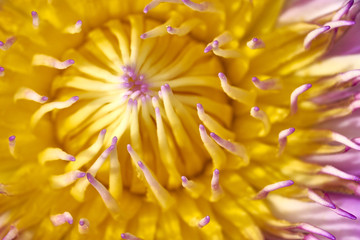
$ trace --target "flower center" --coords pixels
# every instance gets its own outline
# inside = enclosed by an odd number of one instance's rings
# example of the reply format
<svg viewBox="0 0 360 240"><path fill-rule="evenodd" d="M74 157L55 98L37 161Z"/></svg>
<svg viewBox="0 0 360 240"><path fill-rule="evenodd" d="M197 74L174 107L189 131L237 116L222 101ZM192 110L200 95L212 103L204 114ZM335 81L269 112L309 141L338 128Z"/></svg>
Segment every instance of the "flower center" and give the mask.
<svg viewBox="0 0 360 240"><path fill-rule="evenodd" d="M133 15L124 20L113 20L90 32L84 44L79 48L69 50L64 57L68 59L74 59L75 63L53 82L53 98L63 101L77 95L80 100L70 107L52 113L57 132L57 137L65 152L76 157L76 161L69 163L67 171L80 170L90 172L105 185L109 184L113 168L120 168L122 185L136 193L144 193L146 185L137 177L138 166L131 160L127 147L128 143L150 170L157 181L168 189L181 187L181 176L192 177L199 174L211 159L204 145L199 132L200 117L215 121L224 126L229 126L232 119L232 109L218 79L217 73L223 71L220 59L212 54L203 54L206 45L188 36L179 37L168 34L165 27L163 33L159 30L157 21ZM116 142L119 166L105 160L113 149L108 148ZM144 39L140 38L141 34L147 31L147 36L154 36ZM196 107L200 103L201 109Z"/></svg>

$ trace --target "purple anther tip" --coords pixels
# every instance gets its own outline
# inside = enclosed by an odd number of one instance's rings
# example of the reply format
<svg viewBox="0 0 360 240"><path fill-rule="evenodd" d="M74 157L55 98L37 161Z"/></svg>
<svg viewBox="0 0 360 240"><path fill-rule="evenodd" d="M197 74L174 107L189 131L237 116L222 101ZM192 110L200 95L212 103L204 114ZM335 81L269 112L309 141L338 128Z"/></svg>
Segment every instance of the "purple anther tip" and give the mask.
<svg viewBox="0 0 360 240"><path fill-rule="evenodd" d="M218 137L215 133L211 132L210 135L212 138L217 138Z"/></svg>
<svg viewBox="0 0 360 240"><path fill-rule="evenodd" d="M41 101L45 102L48 101L48 97L46 96L42 96L41 99Z"/></svg>
<svg viewBox="0 0 360 240"><path fill-rule="evenodd" d="M143 11L145 14L148 13L149 9L149 6L148 5L144 7Z"/></svg>
<svg viewBox="0 0 360 240"><path fill-rule="evenodd" d="M131 97L128 101L128 104L131 105L132 105L134 101L133 100Z"/></svg>
<svg viewBox="0 0 360 240"><path fill-rule="evenodd" d="M130 144L128 144L127 147L128 152L133 151L133 150Z"/></svg>
<svg viewBox="0 0 360 240"><path fill-rule="evenodd" d="M123 233L122 232L121 237L122 239L126 239L126 235Z"/></svg>
<svg viewBox="0 0 360 240"><path fill-rule="evenodd" d="M138 166L142 169L144 169L144 164L140 161L138 161Z"/></svg>
<svg viewBox="0 0 360 240"><path fill-rule="evenodd" d="M32 11L31 14L33 17L37 16L37 12L36 11Z"/></svg>
<svg viewBox="0 0 360 240"><path fill-rule="evenodd" d="M260 110L259 107L255 106L254 108L253 106L253 110L257 112Z"/></svg>
<svg viewBox="0 0 360 240"><path fill-rule="evenodd" d="M325 31L327 31L332 27L329 26L324 26Z"/></svg>
<svg viewBox="0 0 360 240"><path fill-rule="evenodd" d="M4 46L4 42L0 41L0 47L3 46Z"/></svg>
<svg viewBox="0 0 360 240"><path fill-rule="evenodd" d="M210 45L208 46L204 49L204 53L207 53L211 51L212 50L212 46Z"/></svg>
<svg viewBox="0 0 360 240"><path fill-rule="evenodd" d="M204 125L200 124L199 127L200 130L204 131L205 129Z"/></svg>
<svg viewBox="0 0 360 240"><path fill-rule="evenodd" d="M260 80L256 77L252 77L252 81L254 82L258 82Z"/></svg>
<svg viewBox="0 0 360 240"><path fill-rule="evenodd" d="M70 64L74 64L76 62L72 59L68 59L67 62Z"/></svg>
<svg viewBox="0 0 360 240"><path fill-rule="evenodd" d="M189 180L184 176L182 176L181 179L183 183L185 183Z"/></svg>
<svg viewBox="0 0 360 240"><path fill-rule="evenodd" d="M3 72L5 70L4 67L0 67L0 72Z"/></svg>
<svg viewBox="0 0 360 240"><path fill-rule="evenodd" d="M79 220L79 225L82 226L85 224L85 221L82 219Z"/></svg>
<svg viewBox="0 0 360 240"><path fill-rule="evenodd" d="M160 114L160 110L157 106L155 109L155 113L158 114Z"/></svg>
<svg viewBox="0 0 360 240"><path fill-rule="evenodd" d="M77 96L73 96L71 99L74 101L78 101L79 99L79 97Z"/></svg>
<svg viewBox="0 0 360 240"><path fill-rule="evenodd" d="M81 178L85 177L86 173L85 172L81 172L77 174L77 178Z"/></svg>
<svg viewBox="0 0 360 240"><path fill-rule="evenodd" d="M173 30L174 29L170 26L167 26L167 32L172 32Z"/></svg>
<svg viewBox="0 0 360 240"><path fill-rule="evenodd" d="M140 36L141 39L146 39L147 35L146 33L142 34Z"/></svg>
<svg viewBox="0 0 360 240"><path fill-rule="evenodd" d="M213 47L217 48L219 45L219 41L218 40L214 40L212 44L213 46Z"/></svg>
<svg viewBox="0 0 360 240"><path fill-rule="evenodd" d="M115 145L117 143L118 139L115 135L112 140L112 145Z"/></svg>
<svg viewBox="0 0 360 240"><path fill-rule="evenodd" d="M257 42L259 39L255 37L251 40L254 42Z"/></svg>
<svg viewBox="0 0 360 240"><path fill-rule="evenodd" d="M104 133L105 135L107 130L106 129L102 129L100 132L100 134L104 135Z"/></svg>
<svg viewBox="0 0 360 240"><path fill-rule="evenodd" d="M78 25L82 25L82 20L79 20L75 23Z"/></svg>
<svg viewBox="0 0 360 240"><path fill-rule="evenodd" d="M9 139L8 137L9 141L11 141L11 142L15 140L16 136L14 135L10 136Z"/></svg>
<svg viewBox="0 0 360 240"><path fill-rule="evenodd" d="M199 110L203 110L203 108L202 104L198 103L196 104L198 105L196 105Z"/></svg>
<svg viewBox="0 0 360 240"><path fill-rule="evenodd" d="M308 89L312 87L312 84L306 84L306 88Z"/></svg>
<svg viewBox="0 0 360 240"><path fill-rule="evenodd" d="M68 159L70 161L75 161L76 160L75 157L70 155Z"/></svg>
<svg viewBox="0 0 360 240"><path fill-rule="evenodd" d="M289 132L291 133L295 132L295 128L291 127L290 129L289 127Z"/></svg>
<svg viewBox="0 0 360 240"><path fill-rule="evenodd" d="M219 175L220 171L217 169L215 169L214 172L215 175Z"/></svg>
<svg viewBox="0 0 360 240"><path fill-rule="evenodd" d="M220 80L226 80L226 77L224 73L220 72L219 74L218 72L218 78L219 76Z"/></svg>
<svg viewBox="0 0 360 240"><path fill-rule="evenodd" d="M114 145L111 145L108 149L109 152L113 151L115 147Z"/></svg>
<svg viewBox="0 0 360 240"><path fill-rule="evenodd" d="M95 181L94 177L89 173L86 173L86 176L88 180L90 183L94 183Z"/></svg>

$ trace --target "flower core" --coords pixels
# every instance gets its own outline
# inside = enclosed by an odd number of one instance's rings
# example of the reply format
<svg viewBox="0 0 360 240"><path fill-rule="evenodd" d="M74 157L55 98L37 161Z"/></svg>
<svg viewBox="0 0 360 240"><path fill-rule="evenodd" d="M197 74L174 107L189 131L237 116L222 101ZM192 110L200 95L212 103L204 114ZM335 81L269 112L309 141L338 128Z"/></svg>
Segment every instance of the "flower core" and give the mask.
<svg viewBox="0 0 360 240"><path fill-rule="evenodd" d="M195 106L200 103L213 114L221 124L229 126L232 119L231 108L216 75L222 68L221 62L217 56L202 54L206 44L201 43L189 36L179 37L168 34L155 38L139 39L141 33L158 25L157 21L133 15L123 21L112 20L88 33L87 40L78 48L69 50L63 58L75 60L76 64L69 68L53 82L53 99L61 100L79 96L79 101L70 108L56 111L52 116L56 125L58 139L65 151L76 155L94 142L102 129L108 130L102 146L110 146L113 136L119 139L118 150L123 185L133 192L145 192L145 186L140 184L135 171L137 167L132 163L126 149L129 142L135 151L154 173L159 182L169 189L181 187L181 176L194 177L202 171L211 158L204 148L198 130L199 120ZM94 162L89 159L78 159L66 169L86 171ZM108 185L108 175L111 166L104 164L97 175L105 185Z"/></svg>

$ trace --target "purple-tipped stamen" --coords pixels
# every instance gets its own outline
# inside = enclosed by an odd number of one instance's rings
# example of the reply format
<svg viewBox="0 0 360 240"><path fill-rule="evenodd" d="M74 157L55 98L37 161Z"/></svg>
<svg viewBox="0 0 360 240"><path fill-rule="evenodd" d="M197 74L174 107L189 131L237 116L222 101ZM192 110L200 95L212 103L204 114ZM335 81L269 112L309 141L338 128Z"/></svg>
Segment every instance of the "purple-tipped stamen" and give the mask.
<svg viewBox="0 0 360 240"><path fill-rule="evenodd" d="M312 41L316 39L317 37L326 32L330 30L332 28L329 26L323 26L321 27L316 29L307 34L307 35L304 40L304 42L303 44L305 49L306 49L310 48Z"/></svg>
<svg viewBox="0 0 360 240"><path fill-rule="evenodd" d="M278 154L279 156L283 153L287 143L287 137L294 133L295 129L296 128L290 128L288 129L282 130L279 134L278 138L279 148Z"/></svg>
<svg viewBox="0 0 360 240"><path fill-rule="evenodd" d="M39 17L37 12L36 11L32 11L31 13L32 17L32 24L34 28L38 28L39 26Z"/></svg>
<svg viewBox="0 0 360 240"><path fill-rule="evenodd" d="M50 216L50 219L52 223L54 226L58 226L63 224L67 222L67 223L71 224L73 223L73 219L72 215L68 212L63 212L65 213Z"/></svg>
<svg viewBox="0 0 360 240"><path fill-rule="evenodd" d="M281 181L276 183L265 186L254 198L255 200L262 199L266 198L269 193L276 190L281 188L288 187L294 184L295 183L291 180L284 180L286 181Z"/></svg>
<svg viewBox="0 0 360 240"><path fill-rule="evenodd" d="M297 112L298 106L298 99L299 95L303 93L312 87L312 85L310 84L305 84L297 88L291 93L290 100L290 112L291 114L295 114Z"/></svg>
<svg viewBox="0 0 360 240"><path fill-rule="evenodd" d="M302 223L292 228L303 230L308 232L311 233L320 235L324 237L332 240L336 240L335 236L334 236L328 232L324 230L311 225L306 223Z"/></svg>
<svg viewBox="0 0 360 240"><path fill-rule="evenodd" d="M352 181L360 182L360 178L354 175L349 174L338 169L332 166L328 165L324 167L318 172L321 173L326 174L338 177L339 178Z"/></svg>
<svg viewBox="0 0 360 240"><path fill-rule="evenodd" d="M334 205L333 203L328 201L321 197L312 190L310 189L308 189L308 197L315 202L319 204L332 209L336 209L335 203Z"/></svg>
<svg viewBox="0 0 360 240"><path fill-rule="evenodd" d="M200 228L202 228L206 226L210 221L210 216L207 216L205 217L199 221L198 226Z"/></svg>

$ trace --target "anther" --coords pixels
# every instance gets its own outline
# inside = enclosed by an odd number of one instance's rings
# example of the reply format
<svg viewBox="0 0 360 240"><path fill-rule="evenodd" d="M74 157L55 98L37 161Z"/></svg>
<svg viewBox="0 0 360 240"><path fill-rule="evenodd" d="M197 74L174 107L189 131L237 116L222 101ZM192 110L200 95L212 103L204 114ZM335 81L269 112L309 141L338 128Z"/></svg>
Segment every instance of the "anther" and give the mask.
<svg viewBox="0 0 360 240"><path fill-rule="evenodd" d="M318 172L321 173L330 175L335 176L342 179L347 180L353 181L360 182L360 178L356 176L349 174L338 169L332 166L328 165L324 167Z"/></svg>
<svg viewBox="0 0 360 240"><path fill-rule="evenodd" d="M116 217L120 212L120 208L117 202L110 193L105 187L105 186L96 179L95 179L91 173L87 173L86 175L87 179L90 183L97 191L101 197L106 207L107 207L111 214L115 215Z"/></svg>
<svg viewBox="0 0 360 240"><path fill-rule="evenodd" d="M86 173L78 170L76 170L60 175L52 176L50 179L51 182L53 187L56 188L62 188L67 186L75 182L77 179L85 177Z"/></svg>
<svg viewBox="0 0 360 240"><path fill-rule="evenodd" d="M130 144L127 144L127 149L134 163L136 163L141 171L150 189L160 204L164 209L168 209L174 202L174 200L166 189L165 190L152 174L145 164L143 163L138 155L133 149Z"/></svg>
<svg viewBox="0 0 360 240"><path fill-rule="evenodd" d="M63 212L65 213L50 216L50 219L52 223L54 226L58 226L63 224L67 222L67 223L71 224L73 223L73 219L72 215L68 212Z"/></svg>
<svg viewBox="0 0 360 240"><path fill-rule="evenodd" d="M351 80L355 78L359 78L360 76L360 69L354 69L356 70L352 70L342 73L339 74L339 75L342 81L342 82L346 82Z"/></svg>
<svg viewBox="0 0 360 240"><path fill-rule="evenodd" d="M15 240L18 236L19 232L17 228L13 225L11 225L9 230L5 236L4 236L2 240Z"/></svg>
<svg viewBox="0 0 360 240"><path fill-rule="evenodd" d="M121 236L122 239L131 240L141 240L143 239L139 238L132 234L128 233L122 233Z"/></svg>
<svg viewBox="0 0 360 240"><path fill-rule="evenodd" d="M353 5L354 4L354 0L349 0L345 5L336 12L332 19L334 21L340 20L343 16L347 15L350 9Z"/></svg>
<svg viewBox="0 0 360 240"><path fill-rule="evenodd" d="M195 182L191 180L189 180L184 176L182 176L181 179L181 183L182 185L189 194L194 198L198 198L204 190L204 186L201 184Z"/></svg>
<svg viewBox="0 0 360 240"><path fill-rule="evenodd" d="M195 11L203 12L208 11L214 11L214 9L210 3L208 2L195 3L190 0L182 0L183 3L190 8Z"/></svg>
<svg viewBox="0 0 360 240"><path fill-rule="evenodd" d="M143 174L151 190L152 191L162 207L165 209L167 209L173 204L173 200L169 193L162 187L158 181L154 178L152 174L142 161L138 161L137 163Z"/></svg>
<svg viewBox="0 0 360 240"><path fill-rule="evenodd" d="M15 153L16 137L17 136L13 135L8 138L9 142L9 149L10 153L14 158L16 157Z"/></svg>
<svg viewBox="0 0 360 240"><path fill-rule="evenodd" d="M5 71L4 67L0 66L0 77L4 77L5 75Z"/></svg>
<svg viewBox="0 0 360 240"><path fill-rule="evenodd" d="M215 201L219 200L222 195L223 195L223 191L219 183L219 175L220 173L218 169L215 169L213 172L213 174L211 182L211 192L212 194L210 199L211 201Z"/></svg>
<svg viewBox="0 0 360 240"><path fill-rule="evenodd" d="M47 113L54 110L55 109L63 109L71 106L76 102L80 99L79 98L78 96L74 96L67 100L62 102L52 102L43 104L33 115L31 119L31 126L34 127L39 120Z"/></svg>
<svg viewBox="0 0 360 240"><path fill-rule="evenodd" d="M336 240L335 236L334 236L326 231L322 229L316 227L306 223L301 223L293 227L288 228L291 229L298 229L306 231L310 233L317 234L332 240Z"/></svg>
<svg viewBox="0 0 360 240"><path fill-rule="evenodd" d="M62 62L55 58L47 55L39 54L35 54L32 60L32 64L36 66L44 66L59 69L65 69L69 67L75 63L76 62L72 59L69 59Z"/></svg>
<svg viewBox="0 0 360 240"><path fill-rule="evenodd" d="M225 153L216 142L215 142L209 137L205 128L201 123L199 126L200 137L206 149L209 153L213 162L214 167L219 168L219 167L223 167L226 162L227 158Z"/></svg>
<svg viewBox="0 0 360 240"><path fill-rule="evenodd" d="M281 85L278 79L272 79L272 78L261 81L256 77L253 77L252 80L253 84L259 89L264 90L276 90L281 89Z"/></svg>
<svg viewBox="0 0 360 240"><path fill-rule="evenodd" d="M299 95L303 93L312 87L312 85L310 84L304 84L297 88L291 93L290 100L290 114L292 114L292 115L296 113L298 109L298 99Z"/></svg>
<svg viewBox="0 0 360 240"><path fill-rule="evenodd" d="M15 42L16 41L16 37L12 36L13 37L9 37L6 41L5 43L1 41L0 42L0 49L5 51L9 49Z"/></svg>
<svg viewBox="0 0 360 240"><path fill-rule="evenodd" d="M282 130L279 134L278 138L279 148L278 152L278 156L282 155L283 152L286 146L287 142L287 137L291 135L293 132L294 134L295 128L290 128L288 129Z"/></svg>
<svg viewBox="0 0 360 240"><path fill-rule="evenodd" d="M216 50L220 47L231 41L232 41L233 38L230 32L226 31L215 38L212 42L207 45L204 51L204 53L206 53L212 50Z"/></svg>
<svg viewBox="0 0 360 240"><path fill-rule="evenodd" d="M307 34L304 40L303 44L305 49L306 49L310 48L312 41L318 37L320 35L328 31L332 27L328 26L323 26L321 27L316 29L311 31L311 32Z"/></svg>
<svg viewBox="0 0 360 240"><path fill-rule="evenodd" d="M65 152L59 148L46 148L46 149L39 153L38 159L41 164L44 164L45 162L57 160L71 161L75 161L76 160L75 157Z"/></svg>
<svg viewBox="0 0 360 240"><path fill-rule="evenodd" d="M359 150L360 152L360 145L357 144L352 141L346 137L338 133L334 132L332 132L331 137L331 139L337 142L345 145L346 146L350 147L352 149Z"/></svg>
<svg viewBox="0 0 360 240"><path fill-rule="evenodd" d="M269 132L271 127L269 118L268 117L266 113L255 106L256 107L251 108L250 113L250 115L254 118L259 120L263 123L264 127L264 131L259 134L263 135L267 135Z"/></svg>
<svg viewBox="0 0 360 240"><path fill-rule="evenodd" d="M348 218L352 220L356 220L357 218L357 217L350 213L336 206L336 208L334 209L330 209L333 211L337 214L343 217L344 217ZM332 201L327 193L325 193L324 196L325 200L329 202L329 203L334 205L335 207L335 205Z"/></svg>
<svg viewBox="0 0 360 240"><path fill-rule="evenodd" d="M198 227L201 228L205 227L210 221L210 216L207 216L203 218L198 222Z"/></svg>
<svg viewBox="0 0 360 240"><path fill-rule="evenodd" d="M117 143L118 139L117 137L113 137L111 146L115 146L113 150L110 154L110 163L109 184L109 191L112 196L117 199L119 198L122 192L122 182L120 165L118 157L117 148Z"/></svg>
<svg viewBox="0 0 360 240"><path fill-rule="evenodd" d="M334 21L328 22L323 25L325 25L330 27L330 29L335 29L341 27L347 26L351 26L355 24L355 21L337 20L339 21Z"/></svg>
<svg viewBox="0 0 360 240"><path fill-rule="evenodd" d="M65 32L72 34L79 33L82 31L82 24L83 24L81 20L78 20L74 25L70 26L65 29Z"/></svg>
<svg viewBox="0 0 360 240"><path fill-rule="evenodd" d="M224 73L219 72L218 76L220 80L223 91L231 98L239 102L250 106L254 104L255 100L255 96L253 93L246 90L229 85L227 78Z"/></svg>
<svg viewBox="0 0 360 240"><path fill-rule="evenodd" d="M227 139L233 139L235 134L225 128L209 115L206 113L202 105L198 103L197 106L197 113L199 118L206 126L211 131L221 133L220 135Z"/></svg>
<svg viewBox="0 0 360 240"><path fill-rule="evenodd" d="M262 199L266 198L269 193L276 190L281 188L288 187L294 184L295 183L291 180L285 180L287 181L282 181L272 184L266 186L260 191L259 192L253 199L255 200Z"/></svg>
<svg viewBox="0 0 360 240"><path fill-rule="evenodd" d="M309 199L310 199L319 204L332 209L334 209L337 207L332 203L330 202L325 200L324 198L320 197L317 193L310 189L308 189L308 195Z"/></svg>
<svg viewBox="0 0 360 240"><path fill-rule="evenodd" d="M261 39L257 38L252 38L251 40L247 42L247 46L251 49L260 49L265 48L265 44Z"/></svg>
<svg viewBox="0 0 360 240"><path fill-rule="evenodd" d="M210 135L213 140L219 145L225 149L229 152L233 154L242 158L245 164L248 164L249 160L249 158L244 147L243 146L239 144L234 142L228 141L220 137L216 134L212 132L211 131Z"/></svg>
<svg viewBox="0 0 360 240"><path fill-rule="evenodd" d="M15 102L18 100L23 99L32 101L37 102L42 104L48 101L48 97L44 96L42 96L37 93L31 89L22 87L16 92L14 96L14 100Z"/></svg>
<svg viewBox="0 0 360 240"><path fill-rule="evenodd" d="M39 17L37 12L36 11L32 11L31 13L32 17L32 24L35 29L37 29L39 26Z"/></svg>
<svg viewBox="0 0 360 240"><path fill-rule="evenodd" d="M79 221L78 228L78 230L80 234L84 234L88 233L90 224L89 220L85 218L81 218Z"/></svg>

